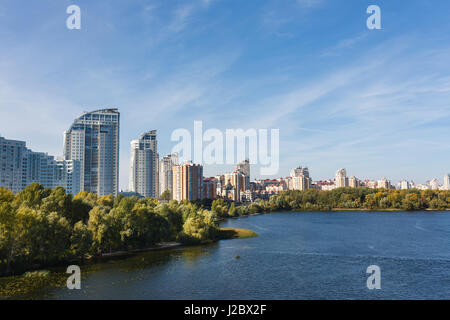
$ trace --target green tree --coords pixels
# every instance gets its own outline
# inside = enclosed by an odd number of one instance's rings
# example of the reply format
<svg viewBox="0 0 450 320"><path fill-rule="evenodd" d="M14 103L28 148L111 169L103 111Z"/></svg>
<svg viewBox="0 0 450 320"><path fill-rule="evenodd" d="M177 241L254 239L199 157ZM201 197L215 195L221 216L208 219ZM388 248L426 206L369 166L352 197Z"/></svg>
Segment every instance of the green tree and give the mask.
<svg viewBox="0 0 450 320"><path fill-rule="evenodd" d="M79 258L83 260L90 251L92 246L92 233L87 226L81 221L79 221L74 225L70 239L70 252L72 256Z"/></svg>
<svg viewBox="0 0 450 320"><path fill-rule="evenodd" d="M237 210L234 202L233 202L230 207L228 213L228 215L232 217L236 217L237 215Z"/></svg>
<svg viewBox="0 0 450 320"><path fill-rule="evenodd" d="M171 194L170 190L165 190L161 195L161 199L166 201L170 201L172 197Z"/></svg>

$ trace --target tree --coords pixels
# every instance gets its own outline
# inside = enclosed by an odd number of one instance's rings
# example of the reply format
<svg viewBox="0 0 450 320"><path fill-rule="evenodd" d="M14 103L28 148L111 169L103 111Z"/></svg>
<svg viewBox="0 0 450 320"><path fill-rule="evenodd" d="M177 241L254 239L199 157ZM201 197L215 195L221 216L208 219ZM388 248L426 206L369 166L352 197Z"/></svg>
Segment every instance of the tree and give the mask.
<svg viewBox="0 0 450 320"><path fill-rule="evenodd" d="M92 250L97 253L105 252L107 251L111 252L113 250L120 248L120 224L116 217L108 212L107 207L96 206L90 211L89 215L88 228L92 233Z"/></svg>
<svg viewBox="0 0 450 320"><path fill-rule="evenodd" d="M214 219L210 213L198 213L198 214L189 218L185 223L183 227L183 233L187 236L194 242L200 242L211 239L215 238L218 232L218 228L216 223Z"/></svg>
<svg viewBox="0 0 450 320"><path fill-rule="evenodd" d="M405 198L402 202L402 208L407 211L418 210L420 207L420 202L419 195L415 193L408 193Z"/></svg>
<svg viewBox="0 0 450 320"><path fill-rule="evenodd" d="M161 199L166 201L170 201L171 199L171 194L170 190L165 190L161 195Z"/></svg>
<svg viewBox="0 0 450 320"><path fill-rule="evenodd" d="M223 199L218 199L213 201L211 207L211 211L217 215L219 217L226 217L228 214L228 206Z"/></svg>
<svg viewBox="0 0 450 320"><path fill-rule="evenodd" d="M228 213L228 215L232 217L236 217L237 215L237 211L235 205L235 203L233 202L230 207Z"/></svg>
<svg viewBox="0 0 450 320"><path fill-rule="evenodd" d="M16 195L15 200L15 205L20 206L24 206L30 208L38 208L41 204L43 199L50 193L50 189L45 189L41 184L33 183L24 189Z"/></svg>
<svg viewBox="0 0 450 320"><path fill-rule="evenodd" d="M14 193L6 188L0 187L0 202L12 203L14 199Z"/></svg>
<svg viewBox="0 0 450 320"><path fill-rule="evenodd" d="M71 221L72 217L72 196L66 193L65 189L61 187L56 188L51 190L48 196L42 199L39 208L43 211L48 213L55 212L61 216Z"/></svg>
<svg viewBox="0 0 450 320"><path fill-rule="evenodd" d="M79 258L83 260L86 255L90 252L92 244L92 233L87 226L81 221L79 221L74 225L70 239L70 252L72 256Z"/></svg>

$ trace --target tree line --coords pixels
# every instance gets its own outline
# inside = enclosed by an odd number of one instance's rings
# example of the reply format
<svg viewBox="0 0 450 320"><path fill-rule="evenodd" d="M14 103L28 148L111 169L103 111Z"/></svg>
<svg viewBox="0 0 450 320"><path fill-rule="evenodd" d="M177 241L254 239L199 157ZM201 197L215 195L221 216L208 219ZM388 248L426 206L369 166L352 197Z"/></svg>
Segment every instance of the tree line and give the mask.
<svg viewBox="0 0 450 320"><path fill-rule="evenodd" d="M185 201L178 202L174 200L163 203L151 198L140 199L136 197L112 196L98 196L92 193L82 192L74 196L67 194L63 188L47 189L38 184L32 184L16 195L4 188L0 188L0 275L16 274L31 269L58 264L66 261L83 260L90 257L116 251L149 248L160 242L171 241L193 244L216 239L219 233L218 223L215 215L198 204Z"/></svg>
<svg viewBox="0 0 450 320"><path fill-rule="evenodd" d="M283 210L294 211L329 211L339 209L346 210L402 210L406 211L429 210L446 210L450 209L450 191L438 190L420 190L416 189L402 190L375 189L367 188L348 188L339 188L329 191L325 191L314 189L310 189L302 191L286 191L271 196L269 200L256 200L254 203L237 206L233 203L229 204L222 199L215 200L212 204L211 211L218 216L223 218L230 217L244 216L257 213L272 212Z"/></svg>

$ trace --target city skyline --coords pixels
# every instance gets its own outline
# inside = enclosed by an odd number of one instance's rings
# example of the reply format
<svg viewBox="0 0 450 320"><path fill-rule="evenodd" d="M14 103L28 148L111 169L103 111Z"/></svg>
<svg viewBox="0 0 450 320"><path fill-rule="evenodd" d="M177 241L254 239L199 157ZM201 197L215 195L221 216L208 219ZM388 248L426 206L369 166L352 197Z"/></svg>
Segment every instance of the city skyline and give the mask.
<svg viewBox="0 0 450 320"><path fill-rule="evenodd" d="M36 152L26 147L27 142L10 139L0 136L2 151L6 157L1 159L2 167L9 166L9 163L20 162L20 167L13 167L13 171L20 171L20 174L14 173L10 186L3 183L3 175L0 185L17 192L33 182L37 182L51 188L62 185L69 192L76 194L80 191L94 192L100 195L115 194L122 192L130 192L146 197L158 197L166 190L173 192L175 186L180 180L175 174L175 167L181 168L201 165L201 173L199 185L201 190L204 182L213 176L203 175L203 164L194 163L190 160L179 164L178 154L169 154L161 158L157 150L158 143L157 136L157 130L150 130L140 135L138 139L130 141L131 146L129 168L130 175L128 188L122 189L115 189L119 176L114 166L108 168L106 159L112 160L117 157L116 140L120 136L119 115L118 109L106 108L83 113L75 119L69 130L64 131L64 139L63 157L49 155L48 152ZM309 174L309 168L300 166L290 170L290 175L286 179L291 179L286 188L296 190L305 190L312 187L312 183L334 181L334 185L316 186L323 190L330 190L334 188L347 187L355 188L361 186L390 189L390 188L405 189L413 188L450 190L450 174L446 172L441 184L439 179L429 177L425 183L417 183L413 180L401 179L396 183L386 177L373 179L364 176L360 177L353 175L349 177L345 168L337 170L334 179L330 177L313 180ZM259 179L255 177L251 180L249 160L245 160L235 163L236 170L230 173L224 170L216 174L216 178L222 176L225 180L223 184L231 183L237 190L236 199L240 199L239 187L248 191L250 182L285 180L284 176L274 176L268 179ZM97 183L92 188L90 182L85 182L86 177L91 175L84 170L85 162L91 166L96 163L97 167L93 170L96 176ZM101 178L110 169L112 177L109 188L106 183L98 184ZM241 186L234 174L242 174L244 179ZM79 187L72 180L76 175L79 170ZM92 149L98 150L98 156L94 156ZM105 186L113 191L106 192ZM10 158L6 152L12 152ZM110 137L101 139L97 136ZM179 186L178 189L189 190ZM161 182L165 187L160 187ZM98 165L103 162L103 166Z"/></svg>
<svg viewBox="0 0 450 320"><path fill-rule="evenodd" d="M67 3L44 0L24 6L14 2L0 4L0 35L4 44L0 50L0 133L8 139L27 141L27 147L54 155L61 155L61 135L77 115L98 105L118 107L123 114L120 141L120 189L127 189L129 177L129 141L151 129L158 129L161 156L171 153L170 133L177 128L191 129L194 120L203 120L207 128L280 128L280 177L285 177L300 163L309 166L318 180L333 177L337 168L347 168L353 176L379 179L385 176L392 181L413 180L419 183L437 177L441 183L450 155L450 119L448 66L450 25L435 21L446 21L450 4L411 1L407 4L378 1L383 17L382 30L370 31L365 26L367 4L360 1L335 2L294 0L277 3L269 0L253 3L213 0L167 2L161 1L145 2L80 3L83 19L81 30L68 30L65 25ZM232 167L206 166L204 175L213 176L221 172L231 171ZM36 9L43 15L35 16Z"/></svg>

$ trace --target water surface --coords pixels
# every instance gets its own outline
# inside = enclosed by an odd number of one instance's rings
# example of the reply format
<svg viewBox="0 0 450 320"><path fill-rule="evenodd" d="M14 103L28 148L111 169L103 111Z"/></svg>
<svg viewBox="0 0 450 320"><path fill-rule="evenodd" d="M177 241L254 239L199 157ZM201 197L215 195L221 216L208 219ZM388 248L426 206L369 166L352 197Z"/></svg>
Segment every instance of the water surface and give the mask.
<svg viewBox="0 0 450 320"><path fill-rule="evenodd" d="M286 212L232 219L223 223L223 227L246 228L257 231L259 238L225 240L212 245L143 253L124 259L95 264L84 277L81 290L70 290L63 288L45 291L36 297L55 299L450 299L450 212L419 212L415 213L389 212L324 212L298 213ZM381 290L368 290L366 284L367 277L366 270L369 265L378 265L381 269Z"/></svg>

